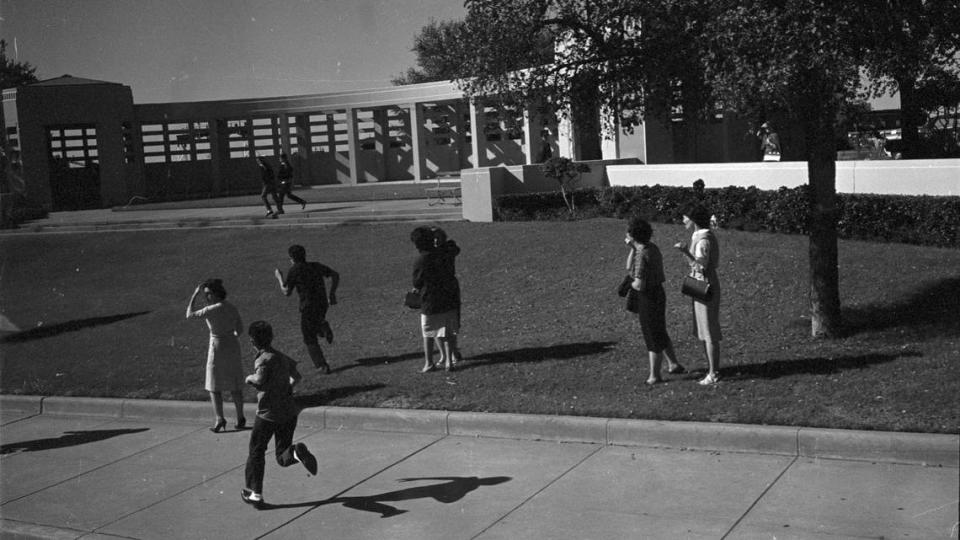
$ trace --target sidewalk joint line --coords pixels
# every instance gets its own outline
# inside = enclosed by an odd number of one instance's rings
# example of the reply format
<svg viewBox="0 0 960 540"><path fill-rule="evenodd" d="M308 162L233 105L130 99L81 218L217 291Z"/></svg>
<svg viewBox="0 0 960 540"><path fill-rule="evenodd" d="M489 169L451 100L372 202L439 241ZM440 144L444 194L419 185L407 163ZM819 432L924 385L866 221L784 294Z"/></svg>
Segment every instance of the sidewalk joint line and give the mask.
<svg viewBox="0 0 960 540"><path fill-rule="evenodd" d="M727 538L738 526L745 518L757 505L760 501L779 481L786 473L800 458L795 455L787 465L767 487L763 490L743 513L731 526L725 534L720 538L723 540Z"/></svg>
<svg viewBox="0 0 960 540"><path fill-rule="evenodd" d="M471 538L474 539L481 537L481 536L521 508L538 495L548 489L596 454L604 449L607 445L599 443L572 443L575 444L585 444L597 446L598 447L589 453L565 471L558 475L545 485L502 515Z"/></svg>

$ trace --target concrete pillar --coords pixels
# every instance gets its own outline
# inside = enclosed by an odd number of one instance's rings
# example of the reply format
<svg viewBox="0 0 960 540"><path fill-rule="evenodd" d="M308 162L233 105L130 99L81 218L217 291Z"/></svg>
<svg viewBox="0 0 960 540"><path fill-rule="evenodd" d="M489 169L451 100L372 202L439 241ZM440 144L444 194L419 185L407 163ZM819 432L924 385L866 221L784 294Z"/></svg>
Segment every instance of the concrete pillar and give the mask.
<svg viewBox="0 0 960 540"><path fill-rule="evenodd" d="M358 120L357 109L349 107L346 111L346 123L348 139L348 149L350 172L350 178L349 183L352 185L357 185L359 181L359 173L360 169L359 154L358 125L357 127Z"/></svg>
<svg viewBox="0 0 960 540"><path fill-rule="evenodd" d="M536 113L528 106L523 106L523 127L524 163L530 165L535 163L536 158L539 154L540 139L539 135L540 129L536 127L537 122L535 121Z"/></svg>
<svg viewBox="0 0 960 540"><path fill-rule="evenodd" d="M454 105L456 119L454 123L456 134L455 142L458 159L458 169L470 168L469 156L466 147L466 123L464 119L464 113L466 109L464 100L457 100Z"/></svg>
<svg viewBox="0 0 960 540"><path fill-rule="evenodd" d="M389 128L388 111L384 108L373 110L374 134L374 147L377 154L375 173L377 183L387 180L388 163L387 165L387 155L389 148Z"/></svg>
<svg viewBox="0 0 960 540"><path fill-rule="evenodd" d="M425 141L425 135L423 132L424 111L421 103L415 103L408 106L409 110L409 126L413 156L413 174L415 182L420 182L424 177L425 172L427 171Z"/></svg>
<svg viewBox="0 0 960 540"><path fill-rule="evenodd" d="M483 129L485 121L485 116L483 113L483 106L472 99L470 102L470 110L472 145L473 168L479 168L484 166L486 162L486 141L483 135Z"/></svg>
<svg viewBox="0 0 960 540"><path fill-rule="evenodd" d="M220 195L226 189L228 189L228 185L223 176L223 171L222 162L226 159L227 153L225 146L225 142L228 138L225 132L225 120L215 118L208 120L208 140L210 145L211 163L211 190L213 195Z"/></svg>
<svg viewBox="0 0 960 540"><path fill-rule="evenodd" d="M291 125L289 115L286 113L280 113L279 120L280 138L280 151L288 156L291 156L290 131Z"/></svg>
<svg viewBox="0 0 960 540"><path fill-rule="evenodd" d="M295 169L294 173L295 183L302 185L312 185L311 162L312 147L310 139L310 122L309 115L302 114L295 117L295 126L297 138L296 152L298 156L298 162L294 164Z"/></svg>

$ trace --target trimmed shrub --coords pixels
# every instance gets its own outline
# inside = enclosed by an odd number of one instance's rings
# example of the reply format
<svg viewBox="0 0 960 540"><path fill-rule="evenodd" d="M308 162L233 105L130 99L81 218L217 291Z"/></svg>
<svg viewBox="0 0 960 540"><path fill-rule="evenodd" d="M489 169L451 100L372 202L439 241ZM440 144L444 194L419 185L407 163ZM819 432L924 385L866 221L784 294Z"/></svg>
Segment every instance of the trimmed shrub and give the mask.
<svg viewBox="0 0 960 540"><path fill-rule="evenodd" d="M569 213L560 192L513 194L497 197L494 210L495 220L506 221L583 219L593 217L625 218L633 213L655 222L676 223L680 221L683 208L692 202L701 202L712 210L722 228L804 235L808 232L809 193L808 186L767 191L754 188L730 187L706 190L699 200L689 187L651 186L590 188L573 190L567 194L576 201L576 212ZM960 197L837 194L838 219L838 234L840 238L903 243L960 248Z"/></svg>

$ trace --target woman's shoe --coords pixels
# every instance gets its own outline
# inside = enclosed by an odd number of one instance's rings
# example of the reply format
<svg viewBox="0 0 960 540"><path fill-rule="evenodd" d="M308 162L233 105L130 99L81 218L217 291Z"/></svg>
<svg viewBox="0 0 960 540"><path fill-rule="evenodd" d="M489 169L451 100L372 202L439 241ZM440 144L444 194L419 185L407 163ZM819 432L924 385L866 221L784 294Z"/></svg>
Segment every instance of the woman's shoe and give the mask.
<svg viewBox="0 0 960 540"><path fill-rule="evenodd" d="M427 373L432 371L436 368L436 364L430 364L426 365L421 369L421 373Z"/></svg>
<svg viewBox="0 0 960 540"><path fill-rule="evenodd" d="M678 364L676 366L668 369L668 373L673 374L683 374L687 373L687 371L682 365Z"/></svg>
<svg viewBox="0 0 960 540"><path fill-rule="evenodd" d="M225 419L221 417L216 423L213 427L209 428L211 432L218 433L224 431L227 423Z"/></svg>
<svg viewBox="0 0 960 540"><path fill-rule="evenodd" d="M699 385L705 386L717 384L719 381L719 377L714 373L708 373L705 377L698 382Z"/></svg>
<svg viewBox="0 0 960 540"><path fill-rule="evenodd" d="M240 417L237 421L234 427L238 430L244 429L246 426L246 421L245 417Z"/></svg>
<svg viewBox="0 0 960 540"><path fill-rule="evenodd" d="M664 382L662 379L656 378L658 379L646 379L645 384L649 385L653 385Z"/></svg>

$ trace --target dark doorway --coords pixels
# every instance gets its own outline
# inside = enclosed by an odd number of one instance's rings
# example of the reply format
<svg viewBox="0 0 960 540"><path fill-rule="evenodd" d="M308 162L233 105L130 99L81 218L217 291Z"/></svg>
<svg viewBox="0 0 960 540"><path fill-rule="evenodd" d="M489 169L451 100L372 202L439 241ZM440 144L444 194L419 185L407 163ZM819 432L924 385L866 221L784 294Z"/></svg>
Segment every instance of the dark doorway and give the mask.
<svg viewBox="0 0 960 540"><path fill-rule="evenodd" d="M47 128L51 195L53 211L65 211L100 208L102 204L100 189L100 169L95 125L90 124L64 126L52 126Z"/></svg>

